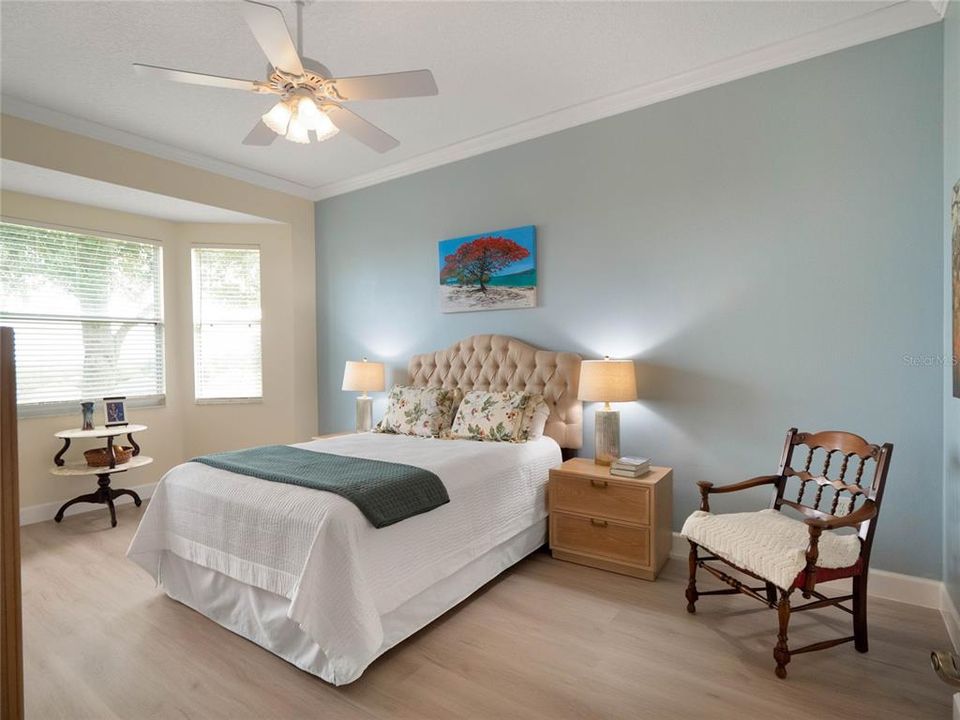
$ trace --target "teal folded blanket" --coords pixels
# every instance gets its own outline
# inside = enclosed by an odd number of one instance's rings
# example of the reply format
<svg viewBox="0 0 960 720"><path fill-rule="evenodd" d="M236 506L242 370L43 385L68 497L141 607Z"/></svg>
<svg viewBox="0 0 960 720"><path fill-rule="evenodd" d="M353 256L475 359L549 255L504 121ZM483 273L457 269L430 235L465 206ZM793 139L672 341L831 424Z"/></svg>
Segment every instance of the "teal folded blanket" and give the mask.
<svg viewBox="0 0 960 720"><path fill-rule="evenodd" d="M436 474L420 468L404 464L323 453L282 445L271 445L235 451L215 453L197 457L192 460L216 468L265 480L295 485L335 493L351 501L376 528L382 528L450 502L446 489Z"/></svg>

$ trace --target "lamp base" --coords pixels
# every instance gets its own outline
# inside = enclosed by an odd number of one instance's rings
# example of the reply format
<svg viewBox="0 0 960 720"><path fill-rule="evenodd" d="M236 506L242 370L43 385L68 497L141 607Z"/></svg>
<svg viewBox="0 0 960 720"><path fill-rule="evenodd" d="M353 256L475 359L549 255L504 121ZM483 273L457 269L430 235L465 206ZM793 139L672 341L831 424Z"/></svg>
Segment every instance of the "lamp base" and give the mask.
<svg viewBox="0 0 960 720"><path fill-rule="evenodd" d="M373 398L366 396L361 396L356 399L356 432L368 432L372 429L373 405Z"/></svg>
<svg viewBox="0 0 960 720"><path fill-rule="evenodd" d="M595 461L597 465L609 466L620 457L620 413L616 410L601 409L596 411L595 418Z"/></svg>

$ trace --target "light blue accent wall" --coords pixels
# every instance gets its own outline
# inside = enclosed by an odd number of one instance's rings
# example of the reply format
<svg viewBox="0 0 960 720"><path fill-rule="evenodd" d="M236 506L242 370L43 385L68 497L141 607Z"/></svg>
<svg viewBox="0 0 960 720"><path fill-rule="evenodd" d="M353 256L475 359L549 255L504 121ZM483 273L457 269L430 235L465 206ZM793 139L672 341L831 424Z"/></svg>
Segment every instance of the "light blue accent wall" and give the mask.
<svg viewBox="0 0 960 720"><path fill-rule="evenodd" d="M875 567L932 578L941 577L943 539L938 508L943 495L943 373L926 362L943 350L942 139L942 32L935 25L703 91L320 202L317 209L320 424L327 431L353 426L354 397L339 390L344 361L366 355L387 362L399 380L409 354L439 349L474 333L506 333L545 348L577 351L592 359L606 354L637 359L642 401L621 405L623 450L675 467L674 528L697 506L696 480L730 482L775 470L786 428L844 429L896 446L875 552ZM537 309L444 315L439 312L436 254L439 239L527 224L537 225L539 304ZM761 491L715 502L719 511L764 507L769 495ZM585 453L591 453L594 405L586 406Z"/></svg>
<svg viewBox="0 0 960 720"><path fill-rule="evenodd" d="M952 187L960 178L960 2L949 2L943 28L944 37L943 96L944 103L943 158L943 183L944 197L941 214L944 220L945 284L944 300L945 314L945 357L952 357L952 290L951 277L952 255L952 228L949 208L952 200ZM944 581L956 607L960 607L960 400L952 397L951 369L948 363L945 368L944 419Z"/></svg>

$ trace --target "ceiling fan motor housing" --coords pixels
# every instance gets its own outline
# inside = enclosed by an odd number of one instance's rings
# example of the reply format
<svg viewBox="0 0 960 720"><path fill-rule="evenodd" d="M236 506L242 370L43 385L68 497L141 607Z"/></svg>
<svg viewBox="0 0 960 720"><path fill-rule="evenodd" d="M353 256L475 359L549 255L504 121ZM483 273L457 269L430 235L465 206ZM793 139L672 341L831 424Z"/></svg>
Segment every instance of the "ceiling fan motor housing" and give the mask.
<svg viewBox="0 0 960 720"><path fill-rule="evenodd" d="M313 98L320 101L326 100L337 102L349 100L338 92L334 82L314 73L307 71L301 76L295 76L276 70L269 76L268 82L273 91L282 96L285 101L298 94L300 90L310 94Z"/></svg>

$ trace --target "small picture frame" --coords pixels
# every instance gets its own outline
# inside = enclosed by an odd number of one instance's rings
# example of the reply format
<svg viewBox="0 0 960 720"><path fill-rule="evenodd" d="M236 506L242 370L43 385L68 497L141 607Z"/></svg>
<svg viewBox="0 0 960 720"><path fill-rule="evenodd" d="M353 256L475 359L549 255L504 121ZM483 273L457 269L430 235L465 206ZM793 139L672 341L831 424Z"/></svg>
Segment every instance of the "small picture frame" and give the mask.
<svg viewBox="0 0 960 720"><path fill-rule="evenodd" d="M119 396L115 397L108 397L103 399L104 405L105 421L104 423L105 427L110 427L123 426L128 424L125 412L125 396Z"/></svg>

